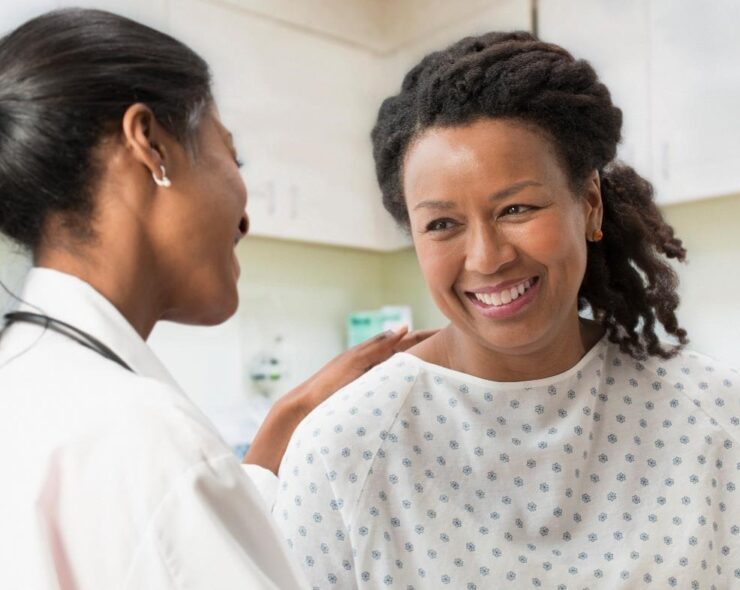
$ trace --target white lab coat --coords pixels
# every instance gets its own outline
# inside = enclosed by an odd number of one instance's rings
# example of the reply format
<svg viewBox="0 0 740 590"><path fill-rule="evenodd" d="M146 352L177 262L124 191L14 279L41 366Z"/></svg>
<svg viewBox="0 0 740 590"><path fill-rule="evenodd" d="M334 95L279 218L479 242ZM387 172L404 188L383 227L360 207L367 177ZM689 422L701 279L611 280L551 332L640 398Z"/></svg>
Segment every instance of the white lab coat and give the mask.
<svg viewBox="0 0 740 590"><path fill-rule="evenodd" d="M13 324L0 338L0 465L4 474L0 488L0 588L19 589L105 590L110 589L292 589L304 587L284 551L284 546L256 486L201 412L190 402L139 335L110 302L83 281L63 273L39 268L31 270L21 297L55 318L72 324L104 342L133 369L133 373L58 333L28 324Z"/></svg>

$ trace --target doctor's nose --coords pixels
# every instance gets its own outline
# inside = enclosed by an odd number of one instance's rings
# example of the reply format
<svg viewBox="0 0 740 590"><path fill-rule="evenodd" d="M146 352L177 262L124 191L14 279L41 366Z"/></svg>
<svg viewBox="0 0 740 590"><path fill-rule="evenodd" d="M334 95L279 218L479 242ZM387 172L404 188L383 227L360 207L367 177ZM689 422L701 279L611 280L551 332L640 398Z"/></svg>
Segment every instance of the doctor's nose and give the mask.
<svg viewBox="0 0 740 590"><path fill-rule="evenodd" d="M249 230L250 225L249 218L246 212L244 212L240 220L238 227L242 237L246 236Z"/></svg>

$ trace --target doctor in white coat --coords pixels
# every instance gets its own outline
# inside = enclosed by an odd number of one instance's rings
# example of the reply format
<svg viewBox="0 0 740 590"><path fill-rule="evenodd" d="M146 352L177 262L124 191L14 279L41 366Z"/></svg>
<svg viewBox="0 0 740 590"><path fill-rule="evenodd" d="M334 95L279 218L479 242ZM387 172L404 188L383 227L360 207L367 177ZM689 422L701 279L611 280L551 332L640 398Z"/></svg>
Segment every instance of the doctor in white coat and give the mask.
<svg viewBox="0 0 740 590"><path fill-rule="evenodd" d="M0 40L0 232L32 250L34 261L16 311L8 316L0 338L0 463L5 473L0 491L0 587L18 589L295 589L304 585L290 560L257 488L205 418L187 398L146 344L147 337L159 319L209 326L224 321L236 311L238 266L233 247L247 233L246 192L230 133L220 121L212 99L207 64L182 43L135 22L101 11L65 10L35 18ZM402 331L345 353L279 403L259 435L249 459L275 471L294 426L317 403L405 344Z"/></svg>

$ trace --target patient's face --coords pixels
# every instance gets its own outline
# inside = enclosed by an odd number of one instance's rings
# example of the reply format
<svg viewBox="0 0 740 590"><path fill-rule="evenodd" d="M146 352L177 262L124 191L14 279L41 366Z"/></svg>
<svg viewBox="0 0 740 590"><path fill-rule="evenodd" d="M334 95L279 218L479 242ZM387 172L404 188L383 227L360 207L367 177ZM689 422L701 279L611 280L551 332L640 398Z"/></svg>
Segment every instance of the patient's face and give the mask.
<svg viewBox="0 0 740 590"><path fill-rule="evenodd" d="M404 162L403 184L417 256L434 300L458 331L490 350L505 353L527 353L552 344L578 321L576 297L586 269L586 236L599 227L597 212L600 201L597 182L581 196L574 195L551 142L535 129L502 119L483 119L467 126L429 129L410 146Z"/></svg>

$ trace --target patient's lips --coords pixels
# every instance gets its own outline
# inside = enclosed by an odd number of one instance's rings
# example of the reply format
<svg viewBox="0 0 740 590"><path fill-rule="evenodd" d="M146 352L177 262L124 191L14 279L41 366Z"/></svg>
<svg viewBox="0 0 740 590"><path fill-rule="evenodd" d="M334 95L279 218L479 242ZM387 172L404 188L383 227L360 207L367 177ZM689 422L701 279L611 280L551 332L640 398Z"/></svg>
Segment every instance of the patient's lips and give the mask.
<svg viewBox="0 0 740 590"><path fill-rule="evenodd" d="M534 299L539 289L540 281L538 276L504 282L494 286L481 288L465 292L468 298L481 313L487 317L498 319L509 317L517 313L525 307Z"/></svg>

